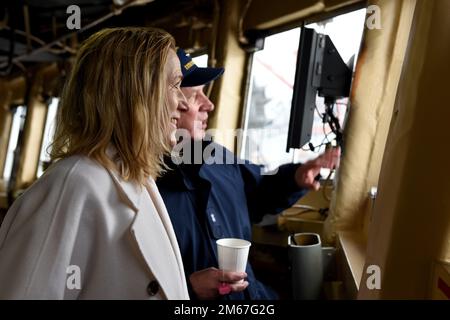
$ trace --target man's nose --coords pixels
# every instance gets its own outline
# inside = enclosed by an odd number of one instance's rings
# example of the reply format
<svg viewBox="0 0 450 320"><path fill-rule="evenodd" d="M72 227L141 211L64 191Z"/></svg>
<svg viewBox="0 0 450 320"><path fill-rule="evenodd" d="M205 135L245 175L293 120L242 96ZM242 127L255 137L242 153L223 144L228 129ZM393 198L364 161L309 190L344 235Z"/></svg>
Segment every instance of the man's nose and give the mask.
<svg viewBox="0 0 450 320"><path fill-rule="evenodd" d="M215 107L214 105L204 93L202 93L201 97L202 101L201 108L203 111L209 112L213 111Z"/></svg>

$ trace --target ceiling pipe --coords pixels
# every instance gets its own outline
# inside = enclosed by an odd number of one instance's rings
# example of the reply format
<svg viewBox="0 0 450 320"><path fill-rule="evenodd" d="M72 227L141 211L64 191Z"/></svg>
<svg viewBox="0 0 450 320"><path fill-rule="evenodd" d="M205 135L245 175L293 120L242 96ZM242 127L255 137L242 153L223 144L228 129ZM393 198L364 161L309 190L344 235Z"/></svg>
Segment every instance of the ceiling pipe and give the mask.
<svg viewBox="0 0 450 320"><path fill-rule="evenodd" d="M50 50L54 45L59 45L74 35L81 33L105 21L114 16L121 14L123 10L133 6L138 6L145 5L155 0L137 0L133 1L126 2L122 7L117 7L113 6L111 12L100 18L94 21L82 28L74 32L69 33L64 35L53 41L38 48L37 48L26 54L21 55L17 57L13 58L13 62L19 62L24 59L30 56L39 52Z"/></svg>
<svg viewBox="0 0 450 320"><path fill-rule="evenodd" d="M30 28L29 13L28 6L24 4L23 9L24 21L26 36L27 49L27 53L30 53L32 50L32 48L30 36L31 33Z"/></svg>

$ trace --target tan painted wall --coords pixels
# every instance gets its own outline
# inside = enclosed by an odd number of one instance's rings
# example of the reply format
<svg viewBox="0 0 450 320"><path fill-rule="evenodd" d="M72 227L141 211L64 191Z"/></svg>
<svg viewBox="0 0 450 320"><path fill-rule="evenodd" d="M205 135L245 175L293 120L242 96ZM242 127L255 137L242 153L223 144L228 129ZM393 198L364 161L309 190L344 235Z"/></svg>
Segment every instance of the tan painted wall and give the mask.
<svg viewBox="0 0 450 320"><path fill-rule="evenodd" d="M239 128L239 123L242 100L242 85L244 82L244 75L246 56L245 51L240 48L238 41L239 34L238 29L238 21L244 2L237 0L221 1L216 51L217 53L217 66L225 66L225 71L222 77L215 81L214 87L212 93L213 99L216 103L216 108L209 121L209 127L217 130L216 141L233 150L235 145L234 138L234 129Z"/></svg>
<svg viewBox="0 0 450 320"><path fill-rule="evenodd" d="M415 0L376 0L369 3L377 5L381 8L381 30L365 28L363 41L353 83L349 117L346 125L344 150L336 184L336 191L331 202L330 215L325 225L326 241L333 242L337 231L357 230L363 232L367 216L370 212L371 205L368 193L372 186L377 186L384 149L404 58L415 4Z"/></svg>
<svg viewBox="0 0 450 320"><path fill-rule="evenodd" d="M0 79L0 180L3 172L6 159L6 155L9 142L9 137L12 120L12 115L9 109L12 104L19 104L23 103L24 94L25 90L25 81L24 77L19 77L12 79Z"/></svg>
<svg viewBox="0 0 450 320"><path fill-rule="evenodd" d="M15 189L20 189L25 188L35 181L39 159L47 112L47 106L40 95L36 92L43 83L38 80L35 85L36 89L33 89L32 98L27 109L24 131L24 141L17 178Z"/></svg>
<svg viewBox="0 0 450 320"><path fill-rule="evenodd" d="M281 25L289 23L322 11L325 9L325 5L324 1L318 0L306 0L302 1L294 0L284 0L282 5L277 1L253 0L251 4L245 20L245 28L266 29L280 26Z"/></svg>
<svg viewBox="0 0 450 320"><path fill-rule="evenodd" d="M244 29L265 29L276 28L288 24L299 22L300 20L325 11L326 12L331 11L360 2L365 2L360 0L283 0L281 2L277 1L257 0L251 0L251 3L245 18L244 25Z"/></svg>
<svg viewBox="0 0 450 320"><path fill-rule="evenodd" d="M24 133L24 142L16 180L15 190L25 188L35 181L36 177L45 124L48 107L44 97L57 94L58 89L61 85L61 71L55 63L41 68L35 71L35 76L33 77L29 103L25 124Z"/></svg>
<svg viewBox="0 0 450 320"><path fill-rule="evenodd" d="M450 74L450 20L448 14L450 10L450 2L446 0L418 1L414 23L414 28L401 80L383 162L379 185L379 192L369 233L369 241L367 251L366 266L375 264L381 267L381 290L369 290L363 284L359 293L359 299L420 299L428 297L433 262L439 259L450 259L450 173L447 168L450 151L448 144L450 137L449 125L450 113L449 103L450 95L448 75ZM364 276L362 284L367 282Z"/></svg>

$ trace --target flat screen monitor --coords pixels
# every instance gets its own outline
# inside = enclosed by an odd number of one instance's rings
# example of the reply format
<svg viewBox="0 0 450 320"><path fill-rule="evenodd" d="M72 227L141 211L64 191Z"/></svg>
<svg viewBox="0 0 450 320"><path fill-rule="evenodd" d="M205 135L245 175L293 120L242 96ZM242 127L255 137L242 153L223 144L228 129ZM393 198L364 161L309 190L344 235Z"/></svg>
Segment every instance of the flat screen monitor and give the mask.
<svg viewBox="0 0 450 320"><path fill-rule="evenodd" d="M301 32L300 42L297 57L297 64L290 117L287 147L287 152L291 148L301 148L311 140L314 115L317 94L325 99L326 103L349 95L352 75L352 69L345 64L328 35L320 34L313 29L303 28Z"/></svg>

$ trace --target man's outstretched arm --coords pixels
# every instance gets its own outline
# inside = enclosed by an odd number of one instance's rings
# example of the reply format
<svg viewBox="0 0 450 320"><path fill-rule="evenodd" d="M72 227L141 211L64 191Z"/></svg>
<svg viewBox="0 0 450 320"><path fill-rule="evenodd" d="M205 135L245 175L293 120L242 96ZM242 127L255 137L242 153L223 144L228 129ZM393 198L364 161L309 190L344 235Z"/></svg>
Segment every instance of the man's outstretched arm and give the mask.
<svg viewBox="0 0 450 320"><path fill-rule="evenodd" d="M271 175L265 175L261 174L261 167L253 164L247 163L241 167L245 184L248 206L251 217L254 222L259 222L265 214L276 214L291 206L310 190L319 190L320 184L316 179L320 172L320 168L335 168L339 166L340 148L333 148L326 151L318 157L303 164L288 164L280 166L275 174Z"/></svg>

